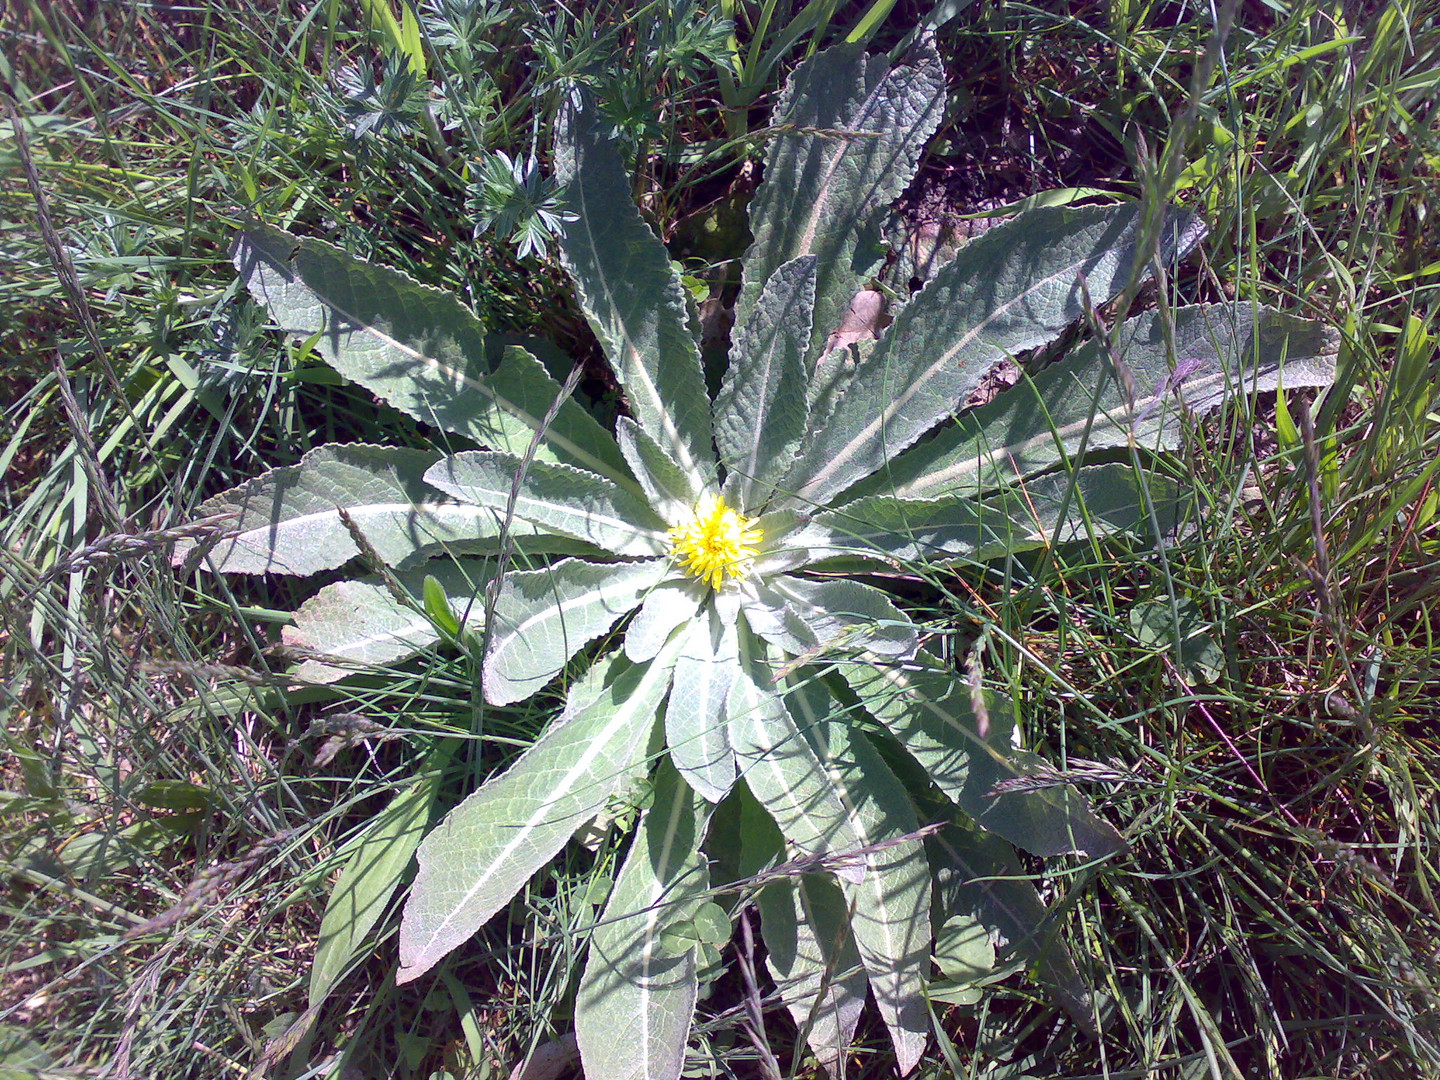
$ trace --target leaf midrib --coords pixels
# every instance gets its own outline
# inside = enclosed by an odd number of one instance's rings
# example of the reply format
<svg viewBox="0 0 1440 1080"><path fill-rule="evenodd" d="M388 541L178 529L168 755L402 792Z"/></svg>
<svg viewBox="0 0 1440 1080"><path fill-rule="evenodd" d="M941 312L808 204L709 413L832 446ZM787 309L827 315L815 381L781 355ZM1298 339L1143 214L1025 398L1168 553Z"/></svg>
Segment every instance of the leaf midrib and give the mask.
<svg viewBox="0 0 1440 1080"><path fill-rule="evenodd" d="M523 484L515 500L515 517L549 531L555 531L611 549L600 541L599 534L587 528L572 528L531 517L522 511L522 507L528 506L573 520L579 517L587 526L596 525L627 535L631 538L651 541L646 554L660 555L665 553L665 535L661 530L637 525L633 521L610 514L598 512L589 505L582 509L573 503L546 499L525 490ZM507 483L503 490L483 487L475 483L452 482L453 491L476 494L469 501L491 510L508 510L511 486ZM605 498L605 493L594 493L593 496L579 495L587 504L593 498ZM616 550L616 554L639 554L634 552Z"/></svg>
<svg viewBox="0 0 1440 1080"><path fill-rule="evenodd" d="M366 503L356 506L343 507L333 502L329 508L244 529L235 537L236 541L261 534L273 535L280 531L303 527L324 519L337 517L342 508L354 518L368 518L399 513L421 512L437 517L446 516L456 511L463 511L459 516L469 518L482 517L488 519L491 512L486 508L455 501L433 502Z"/></svg>

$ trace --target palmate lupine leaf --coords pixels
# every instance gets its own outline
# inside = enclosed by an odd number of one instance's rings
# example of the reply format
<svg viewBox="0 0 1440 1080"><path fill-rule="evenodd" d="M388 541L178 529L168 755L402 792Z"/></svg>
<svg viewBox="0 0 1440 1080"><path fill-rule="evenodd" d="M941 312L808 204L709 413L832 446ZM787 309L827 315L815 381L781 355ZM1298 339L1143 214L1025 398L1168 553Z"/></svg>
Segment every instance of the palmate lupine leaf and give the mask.
<svg viewBox="0 0 1440 1080"><path fill-rule="evenodd" d="M675 1080L681 1073L698 990L695 949L677 955L663 946L662 935L670 927L691 917L703 900L709 885L708 863L698 849L705 819L694 791L663 761L655 773L653 805L644 815L593 935L575 1003L576 1035L587 1080Z"/></svg>
<svg viewBox="0 0 1440 1080"><path fill-rule="evenodd" d="M506 573L495 600L489 646L482 669L485 698L494 704L507 704L527 698L549 683L584 645L608 631L622 617L635 608L669 571L668 560L655 559L632 563L600 564L567 558L542 569Z"/></svg>
<svg viewBox="0 0 1440 1080"><path fill-rule="evenodd" d="M476 541L499 535L494 514L439 492L422 480L425 473L441 456L435 452L359 444L327 445L308 452L298 464L277 468L203 503L196 511L201 516L234 514L227 526L236 532L216 545L208 556L217 571L306 575L342 566L360 554L356 541L339 514L342 508L385 564L396 565L442 548L473 549ZM194 545L178 544L173 560L178 564L187 558Z"/></svg>
<svg viewBox="0 0 1440 1080"><path fill-rule="evenodd" d="M242 232L232 257L251 295L268 307L271 319L289 334L316 339L316 347L332 367L412 417L496 449L523 455L538 430L544 432L536 451L538 458L566 461L620 480L627 475L612 437L574 401L565 401L548 427L543 422L561 388L525 350L511 347L493 374L487 361L482 324L454 296L420 284L397 271L363 262L334 247L267 227Z"/></svg>
<svg viewBox="0 0 1440 1080"><path fill-rule="evenodd" d="M736 505L748 513L758 510L769 499L772 484L786 473L808 425L804 352L808 345L815 294L815 257L803 256L781 266L767 282L749 321L735 335L731 360L715 403L715 433L721 459L730 474Z"/></svg>
<svg viewBox="0 0 1440 1080"><path fill-rule="evenodd" d="M750 218L754 241L743 259L744 279L736 310L737 326L746 326L764 286L781 265L804 255L816 255L816 302L806 363L809 368L884 254L878 221L912 178L925 144L943 116L945 79L938 54L928 45L892 71L882 57L866 57L859 48L836 48L820 54L797 70L784 88L772 118L773 139L767 153L765 174L752 202Z"/></svg>
<svg viewBox="0 0 1440 1080"><path fill-rule="evenodd" d="M551 727L504 774L488 782L458 806L425 839L418 850L419 868L401 923L399 983L417 978L464 941L510 900L527 879L555 855L571 835L599 811L644 758L657 709L669 684L676 648L670 647L647 665L632 665L617 652L596 663L572 690L572 697L586 704Z"/></svg>
<svg viewBox="0 0 1440 1080"><path fill-rule="evenodd" d="M513 503L513 522L562 534L594 545L604 551L623 556L654 556L668 553L665 526L640 495L630 489L590 472L561 464L534 462L524 465L516 456L490 451L470 451L448 456L426 471L425 482L457 499L488 509L500 523Z"/></svg>
<svg viewBox="0 0 1440 1080"><path fill-rule="evenodd" d="M1123 851L1126 845L1115 829L1095 816L1085 799L1070 786L994 793L996 783L1029 775L1031 756L1013 748L1014 719L1006 702L992 694L984 693L985 716L977 715L970 688L939 660L922 651L910 665L841 663L836 668L869 714L881 721L945 794L978 824L1034 854L1045 856L1076 853L1099 857Z"/></svg>
<svg viewBox="0 0 1440 1080"><path fill-rule="evenodd" d="M365 667L398 662L440 642L442 634L421 603L425 577L433 577L440 586L451 610L462 624L478 623L483 615L485 589L493 574L493 563L475 559L453 560L439 559L414 570L398 572L395 580L417 601L412 605L402 604L381 581L371 578L346 580L326 585L294 613L294 625L282 628L283 644L335 658L333 664L320 657L305 660L292 673L296 678L312 682L330 683Z"/></svg>
<svg viewBox="0 0 1440 1080"><path fill-rule="evenodd" d="M994 229L966 245L900 313L856 371L825 427L809 440L783 486L803 505L824 505L853 484L873 474L952 412L997 361L1050 341L1083 314L1082 277L1095 303L1103 302L1131 281L1140 231L1139 209L1132 207L1036 210ZM1167 263L1196 243L1203 232L1192 215L1174 211L1161 234L1161 259Z"/></svg>
<svg viewBox="0 0 1440 1080"><path fill-rule="evenodd" d="M600 341L639 424L696 485L713 483L715 472L710 406L683 287L664 247L638 213L620 157L591 105L582 113L570 107L562 115L556 141L556 172L566 186L567 207L576 217L565 225L560 244L561 254L577 288L583 311Z"/></svg>
<svg viewBox="0 0 1440 1080"><path fill-rule="evenodd" d="M817 755L863 849L865 873L860 882L843 886L851 912L850 926L881 1016L891 1034L900 1075L908 1073L921 1059L931 1024L924 991L929 980L931 940L929 868L921 841L913 836L919 826L909 793L862 734L825 718L832 707L829 695L819 684L808 683L787 696L805 737Z"/></svg>
<svg viewBox="0 0 1440 1080"><path fill-rule="evenodd" d="M1329 328L1272 309L1239 303L1180 307L1172 312L1176 365L1170 361L1162 319L1153 311L1134 318L1123 327L1117 353L1133 382L1135 400L1092 340L1071 354L899 455L857 493L882 493L903 499L927 499L947 495L972 496L1049 467L1084 446L1090 451L1126 445L1132 437L1138 446L1153 451L1178 448L1184 437L1184 420L1201 416L1235 395L1274 390L1282 380L1287 388L1326 386L1333 382L1338 338Z"/></svg>

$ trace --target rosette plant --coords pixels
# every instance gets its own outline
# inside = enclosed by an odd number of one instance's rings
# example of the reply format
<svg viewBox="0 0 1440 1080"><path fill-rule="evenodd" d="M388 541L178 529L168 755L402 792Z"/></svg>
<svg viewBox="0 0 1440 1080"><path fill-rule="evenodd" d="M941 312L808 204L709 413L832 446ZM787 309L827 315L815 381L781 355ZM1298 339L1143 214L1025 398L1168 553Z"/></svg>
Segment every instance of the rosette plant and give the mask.
<svg viewBox="0 0 1440 1080"><path fill-rule="evenodd" d="M1072 788L1028 779L1038 762L1021 747L1010 703L956 678L874 572L971 560L1115 532L1175 528L1175 490L1137 465L1181 442L1185 418L1254 388L1321 384L1331 377L1331 342L1319 327L1248 303L1186 307L1138 317L970 413L960 406L995 363L1052 342L1098 304L1185 253L1203 231L1190 214L1125 205L1027 212L970 242L905 304L875 341L837 345L831 335L882 262L881 217L909 180L943 109L943 73L930 50L897 67L842 49L806 62L778 100L726 366L708 393L695 312L665 249L635 208L621 158L591 107L561 117L554 156L568 211L560 253L625 399L612 433L586 413L524 348L488 353L481 325L457 300L320 243L261 228L241 237L235 265L276 322L389 404L477 448L446 452L330 445L212 500L204 511L234 514L236 530L209 554L216 570L313 574L364 553L394 570L328 586L298 611L285 641L311 651L295 676L322 682L447 641L480 650L482 696L497 707L546 692L565 702L535 743L428 827L431 801L404 804L418 827L384 832L390 889L415 849L419 864L401 916L398 981L416 980L466 941L613 799L647 776L652 793L594 930L574 1009L587 1076L679 1076L700 985L700 955L719 943L712 898L728 896L718 864L756 883L769 970L820 1061L835 1065L871 995L906 1073L921 1057L935 950L952 994L985 973L1004 944L1087 1026L1092 1014L1072 963L1043 927L1047 914L1012 853L1108 855L1125 845ZM372 885L363 917L343 876L326 924L353 945L378 914ZM326 955L316 984L322 996L337 960ZM1121 447L1121 462L1078 458Z"/></svg>

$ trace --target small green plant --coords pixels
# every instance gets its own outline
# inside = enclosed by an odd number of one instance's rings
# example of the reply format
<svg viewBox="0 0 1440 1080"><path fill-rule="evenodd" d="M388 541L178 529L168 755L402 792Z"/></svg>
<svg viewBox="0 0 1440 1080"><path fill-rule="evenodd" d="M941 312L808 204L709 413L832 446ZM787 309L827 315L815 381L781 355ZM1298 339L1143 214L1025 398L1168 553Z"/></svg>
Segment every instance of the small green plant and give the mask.
<svg viewBox="0 0 1440 1080"><path fill-rule="evenodd" d="M427 830L437 789L432 774L377 820L370 857L362 843L328 910L310 1000L322 1000L419 855L401 923L398 982L420 978L476 932L588 822L642 782L652 794L593 933L574 1008L586 1076L679 1076L702 978L724 938L712 899L731 883L711 870L727 866L756 888L771 973L821 1063L836 1064L871 993L905 1073L919 1061L929 1030L927 994L974 1001L1003 940L1087 1029L1095 1015L1073 962L1043 929L1048 914L1008 845L1042 856L1118 854L1124 840L1018 741L1011 706L922 646L922 628L864 574L977 560L1130 530L1153 538L1179 527L1184 494L1144 465L1182 442L1189 418L1259 388L1325 385L1333 376L1333 339L1321 326L1249 303L1161 307L1089 341L982 408L960 408L995 363L1053 342L1094 308L1184 255L1204 232L1189 213L1137 205L1031 211L972 240L872 339L839 344L832 334L880 264L879 221L911 177L943 107L943 71L929 49L896 68L843 48L818 55L794 74L777 106L764 180L756 193L730 357L713 400L707 390L691 303L664 248L639 215L606 123L581 101L564 110L556 142L561 255L629 406L612 433L587 414L529 352L514 345L492 356L479 321L455 299L318 242L258 228L240 238L235 265L275 322L394 407L480 449L445 452L332 444L210 501L205 514L230 514L234 531L208 553L216 571L313 575L363 556L375 576L328 585L296 612L285 642L309 653L294 675L321 683L449 641L475 657L485 699L498 707L562 688L565 704L536 743ZM932 954L947 978L932 984Z"/></svg>

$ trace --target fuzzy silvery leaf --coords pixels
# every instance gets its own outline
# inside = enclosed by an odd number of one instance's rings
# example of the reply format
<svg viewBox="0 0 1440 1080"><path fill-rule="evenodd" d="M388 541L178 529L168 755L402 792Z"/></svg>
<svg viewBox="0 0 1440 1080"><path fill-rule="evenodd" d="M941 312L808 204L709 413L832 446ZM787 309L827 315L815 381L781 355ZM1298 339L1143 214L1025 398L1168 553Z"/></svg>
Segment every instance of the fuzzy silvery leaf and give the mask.
<svg viewBox="0 0 1440 1080"><path fill-rule="evenodd" d="M761 888L756 899L766 951L766 964L782 1000L817 1059L833 1075L849 1047L868 993L868 980L850 929L850 908L834 877L823 873L806 873L774 879ZM744 786L737 789L738 825L734 830L739 849L738 875L743 881L773 869L786 858L785 842L773 820Z"/></svg>
<svg viewBox="0 0 1440 1080"><path fill-rule="evenodd" d="M803 856L835 858L830 867L843 880L858 884L864 877L864 863L847 858L859 845L848 816L819 759L799 731L787 705L773 688L773 677L766 665L763 643L741 635L741 663L736 669L728 700L730 740L747 787L772 816L788 844Z"/></svg>
<svg viewBox="0 0 1440 1080"><path fill-rule="evenodd" d="M849 1049L868 993L868 980L850 926L850 907L835 878L828 874L807 873L771 880L757 895L767 967L797 1027L822 1065L834 1075ZM739 805L739 877L746 880L772 869L786 858L785 842L773 820L744 786L736 792Z"/></svg>
<svg viewBox="0 0 1440 1080"><path fill-rule="evenodd" d="M392 566L445 547L471 548L477 540L498 535L492 514L457 501L424 483L423 475L441 456L435 452L358 444L335 444L313 449L294 465L277 468L204 502L197 510L198 516L232 515L226 526L236 534L222 539L208 554L214 569L224 572L308 575L342 566L360 554L354 537L343 521L339 510L344 509L378 556ZM190 541L177 546L173 561L183 563L194 546Z"/></svg>
<svg viewBox="0 0 1440 1080"><path fill-rule="evenodd" d="M757 523L767 540L756 560L754 578L761 579L806 565L810 560L803 548L792 542L794 536L811 520L809 515L799 513L792 508L768 510L760 515Z"/></svg>
<svg viewBox="0 0 1440 1080"><path fill-rule="evenodd" d="M666 455L649 435L631 417L617 417L617 438L621 451L655 512L669 524L678 523L694 506L700 493L690 476Z"/></svg>
<svg viewBox="0 0 1440 1080"><path fill-rule="evenodd" d="M767 152L765 174L752 202L750 218L754 242L744 256L742 288L736 311L737 325L746 325L766 283L781 265L806 254L816 256L816 303L807 358L808 368L884 255L880 239L880 217L911 180L926 142L943 115L945 77L934 47L926 47L901 66L889 70L883 57L867 57L859 48L828 49L797 69L781 94L770 124L776 133Z"/></svg>
<svg viewBox="0 0 1440 1080"><path fill-rule="evenodd" d="M863 649L876 655L899 659L912 657L918 645L917 631L910 619L899 610L882 591L857 581L839 578L808 579L795 576L781 576L772 581L774 592L782 598L790 612L807 626L818 647L827 651L851 651Z"/></svg>
<svg viewBox="0 0 1440 1080"><path fill-rule="evenodd" d="M794 657L819 650L821 640L782 594L775 587L774 582L761 579L742 583L742 590L736 594L739 598L738 605L750 630L767 643L783 653Z"/></svg>
<svg viewBox="0 0 1440 1080"><path fill-rule="evenodd" d="M692 623L676 662L673 684L665 715L666 740L672 762L692 788L710 802L719 802L732 788L736 774L736 764L727 729L729 692L738 667L738 643L735 625L726 626L712 609Z"/></svg>
<svg viewBox="0 0 1440 1080"><path fill-rule="evenodd" d="M786 697L804 735L828 775L863 851L864 880L843 886L851 910L850 925L881 1015L892 1037L899 1072L903 1077L922 1057L931 1024L924 991L929 980L931 939L929 869L922 842L913 836L919 825L907 790L861 733L828 718L832 702L824 688L811 682Z"/></svg>
<svg viewBox="0 0 1440 1080"><path fill-rule="evenodd" d="M807 373L803 354L808 345L815 294L815 256L803 256L780 266L767 282L747 323L737 331L732 347L732 358L715 403L715 435L721 459L729 472L736 504L748 513L758 511L769 499L772 484L787 472L798 445L807 432Z"/></svg>
<svg viewBox="0 0 1440 1080"><path fill-rule="evenodd" d="M371 578L339 581L324 587L294 612L294 625L282 628L282 643L323 655L303 661L291 674L304 681L326 683L354 674L355 670L401 661L438 643L442 634L420 604L425 577L433 577L439 584L451 608L462 624L479 622L484 612L484 591L493 574L493 564L486 561L441 559L396 575L397 583L416 600L413 604L402 604L381 581Z"/></svg>
<svg viewBox="0 0 1440 1080"><path fill-rule="evenodd" d="M634 618L626 629L624 646L627 656L634 662L643 662L653 657L677 629L695 619L706 596L707 585L691 578L677 579L663 582L648 592Z"/></svg>
<svg viewBox="0 0 1440 1080"><path fill-rule="evenodd" d="M813 560L840 557L868 559L897 565L903 561L942 560L948 558L986 559L1043 546L1123 532L1149 532L1153 519L1164 534L1176 526L1182 503L1175 484L1150 474L1139 481L1130 465L1110 464L1080 468L1075 474L1051 473L1018 484L1011 490L979 499L951 498L912 502L885 495L871 496L822 514L796 535L795 542L806 547Z"/></svg>
<svg viewBox="0 0 1440 1080"><path fill-rule="evenodd" d="M556 174L566 185L566 206L575 218L565 224L559 250L575 285L585 314L601 343L639 424L697 486L713 483L715 473L710 406L683 288L665 249L637 211L619 153L607 137L592 105L583 112L568 107L562 114L556 138Z"/></svg>
<svg viewBox="0 0 1440 1080"><path fill-rule="evenodd" d="M1046 908L1012 848L1000 837L954 822L927 839L943 911L967 915L981 923L1049 989L1059 1003L1081 1028L1097 1038L1099 1033L1090 994L1064 942L1060 940L1054 914Z"/></svg>
<svg viewBox="0 0 1440 1080"><path fill-rule="evenodd" d="M491 554L503 540L523 567L497 582L481 689L497 705L529 698L573 665L564 711L510 768L463 801L419 847L419 872L401 927L401 982L425 973L504 905L616 792L658 768L655 804L644 817L599 925L575 1007L586 1071L594 1077L677 1077L698 989L694 952L702 918L659 938L698 901L721 830L698 846L709 808L744 827L739 856L790 875L759 894L771 971L803 1033L826 1065L839 1067L870 985L904 1070L923 1052L931 891L911 793L932 783L958 809L938 852L970 875L960 884L936 864L945 893L936 922L964 932L956 952L989 961L989 935L1004 938L1083 1025L1091 1012L1084 987L1008 848L1105 858L1123 850L1122 837L1017 742L1012 707L918 649L918 630L884 592L841 575L885 565L938 566L1129 531L1162 542L1188 503L1175 484L1146 471L1152 452L1178 446L1188 419L1245 390L1325 384L1333 375L1333 340L1313 325L1245 304L1176 309L1115 328L1116 364L1091 344L978 411L957 411L996 362L1053 342L1080 318L1085 290L1097 305L1184 253L1202 234L1193 215L1164 209L1147 225L1136 207L1033 211L969 243L896 313L870 285L881 256L880 225L944 110L944 72L928 43L899 68L848 47L806 61L779 97L739 295L734 346L712 411L698 354L698 320L665 248L633 204L631 184L597 110L575 93L558 121L555 160L565 206L561 257L627 400L612 439L524 349L497 352L464 304L328 247L262 228L241 239L236 266L277 324L393 406L462 440L457 456L332 446L217 499L207 510L234 510L240 533L215 551L220 568L300 573L339 566L362 548L402 568L436 551ZM371 581L333 584L300 611L286 639L362 663L383 663L465 625L476 593L438 574L423 588L427 618ZM1085 463L1085 450L1136 446L1130 465ZM375 896L405 872L398 855L375 872ZM848 726L836 712L853 706L870 715ZM1016 880L966 891L978 875Z"/></svg>
<svg viewBox="0 0 1440 1080"><path fill-rule="evenodd" d="M540 570L507 572L497 593L490 630L490 640L483 667L483 685L486 699L494 704L506 704L529 697L552 680L584 645L610 630L617 621L640 604L645 595L669 573L669 561L657 559L631 563L601 564L566 558Z"/></svg>
<svg viewBox="0 0 1440 1080"><path fill-rule="evenodd" d="M425 839L418 850L419 868L401 922L399 983L416 979L466 940L508 902L531 875L550 860L579 828L597 814L644 757L658 708L669 682L674 653L671 649L646 665L632 665L617 653L593 665L573 691L588 703L548 730L502 775L487 782L460 804Z"/></svg>
<svg viewBox="0 0 1440 1080"><path fill-rule="evenodd" d="M927 499L945 495L972 496L1050 467L1084 447L1091 452L1134 442L1148 451L1174 449L1182 443L1185 420L1198 418L1234 396L1273 390L1283 381L1286 388L1325 386L1333 382L1338 338L1323 325L1267 308L1239 303L1180 307L1172 312L1175 362L1171 360L1162 319L1154 311L1131 319L1121 330L1117 354L1134 384L1134 401L1093 340L947 427L893 459L864 489L906 499Z"/></svg>
<svg viewBox="0 0 1440 1080"><path fill-rule="evenodd" d="M984 714L979 714L970 687L942 662L922 651L912 665L841 663L836 668L868 712L887 727L903 748L922 766L944 794L983 827L1039 856L1077 853L1099 857L1125 850L1125 843L1115 829L1095 816L1082 796L1071 786L1053 786L994 794L998 782L1033 774L1032 756L1013 747L1014 718L1006 701L987 692L979 695Z"/></svg>
<svg viewBox="0 0 1440 1080"><path fill-rule="evenodd" d="M905 307L858 368L825 427L809 440L784 484L800 505L826 504L846 489L875 472L953 412L996 362L1052 340L1083 314L1082 277L1095 303L1101 303L1128 284L1142 255L1136 249L1141 223L1137 207L1035 210L972 241ZM1161 259L1167 263L1196 242L1203 231L1191 215L1175 211L1161 234Z"/></svg>
<svg viewBox="0 0 1440 1080"><path fill-rule="evenodd" d="M805 874L796 879L771 882L761 890L757 901L767 953L766 964L789 1013L820 1063L834 1076L850 1046L867 996L869 983L849 923L849 904L835 881L823 875Z"/></svg>
<svg viewBox="0 0 1440 1080"><path fill-rule="evenodd" d="M483 326L454 296L420 284L398 271L365 263L332 246L269 228L257 228L240 234L232 261L253 296L268 307L271 319L287 333L316 341L316 347L332 367L414 418L495 448L522 455L542 427L544 432L536 451L538 458L566 461L618 479L625 474L613 437L573 401L565 401L548 427L542 424L561 387L522 349L510 349L493 376L487 363Z"/></svg>
<svg viewBox="0 0 1440 1080"><path fill-rule="evenodd" d="M694 949L675 955L660 944L666 929L693 916L709 888L707 861L698 849L703 827L703 811L690 787L662 762L655 775L653 805L644 815L592 936L575 1003L576 1033L586 1080L674 1080L680 1076L698 991Z"/></svg>
<svg viewBox="0 0 1440 1080"><path fill-rule="evenodd" d="M512 455L489 451L469 451L449 456L434 464L424 476L427 483L455 498L489 510L499 526L513 503L513 521L585 541L607 552L624 556L654 556L668 553L665 526L638 493L601 476L563 464L532 462L525 464Z"/></svg>

